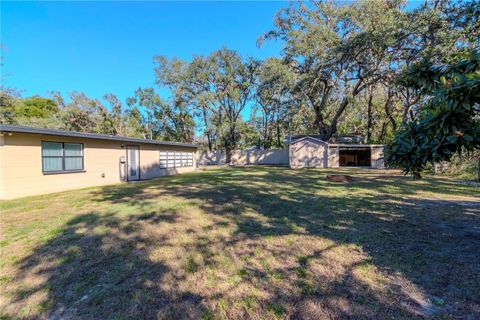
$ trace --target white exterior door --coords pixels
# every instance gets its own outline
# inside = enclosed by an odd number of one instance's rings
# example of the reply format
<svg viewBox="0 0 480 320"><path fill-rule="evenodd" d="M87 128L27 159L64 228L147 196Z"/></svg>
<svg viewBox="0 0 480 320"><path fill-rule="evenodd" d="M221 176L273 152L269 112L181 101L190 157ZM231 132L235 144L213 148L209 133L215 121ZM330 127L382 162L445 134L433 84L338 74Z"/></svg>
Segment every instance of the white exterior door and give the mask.
<svg viewBox="0 0 480 320"><path fill-rule="evenodd" d="M326 163L326 148L323 144L315 143L309 143L308 150L308 167L313 168L323 168L327 166Z"/></svg>
<svg viewBox="0 0 480 320"><path fill-rule="evenodd" d="M137 146L127 146L127 180L130 181L135 180L139 180L140 178L139 161L139 147Z"/></svg>

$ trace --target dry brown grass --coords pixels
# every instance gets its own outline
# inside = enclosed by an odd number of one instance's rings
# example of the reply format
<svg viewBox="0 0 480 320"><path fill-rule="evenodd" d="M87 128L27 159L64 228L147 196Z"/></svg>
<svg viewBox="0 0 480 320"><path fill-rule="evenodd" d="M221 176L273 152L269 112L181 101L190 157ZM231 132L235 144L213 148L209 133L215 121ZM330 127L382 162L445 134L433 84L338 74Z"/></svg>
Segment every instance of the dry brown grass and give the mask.
<svg viewBox="0 0 480 320"><path fill-rule="evenodd" d="M347 175L327 175L326 180L330 182L337 182L344 183L348 183L353 181L353 179L351 176Z"/></svg>
<svg viewBox="0 0 480 320"><path fill-rule="evenodd" d="M138 183L95 188L2 202L0 244L2 251L0 283L1 289L0 313L3 317L69 319L175 318L210 319L341 319L345 318L394 319L460 317L471 319L480 318L480 209L479 189L458 184L450 180L433 178L415 181L388 171L360 170L293 170L269 167L248 167L244 168L221 168ZM354 181L348 184L329 183L324 177L334 173L353 175Z"/></svg>

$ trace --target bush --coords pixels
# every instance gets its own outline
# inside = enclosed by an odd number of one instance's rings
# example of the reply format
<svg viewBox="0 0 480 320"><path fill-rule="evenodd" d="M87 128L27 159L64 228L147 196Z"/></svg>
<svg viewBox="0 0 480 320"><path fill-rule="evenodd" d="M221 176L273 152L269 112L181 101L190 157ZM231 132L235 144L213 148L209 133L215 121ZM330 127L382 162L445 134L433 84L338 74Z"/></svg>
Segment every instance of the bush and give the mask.
<svg viewBox="0 0 480 320"><path fill-rule="evenodd" d="M451 161L448 165L441 168L440 172L447 175L458 179L465 180L475 180L480 181L479 170L478 166L480 161L480 150L476 150L476 151L469 154L465 152L460 155L457 154L452 157Z"/></svg>
<svg viewBox="0 0 480 320"><path fill-rule="evenodd" d="M446 161L436 164L436 173L432 164L426 164L422 174L436 174L448 176L460 180L471 180L480 181L480 174L479 170L480 160L480 150L478 150L469 153L464 151L460 155L458 154L453 155L449 162Z"/></svg>

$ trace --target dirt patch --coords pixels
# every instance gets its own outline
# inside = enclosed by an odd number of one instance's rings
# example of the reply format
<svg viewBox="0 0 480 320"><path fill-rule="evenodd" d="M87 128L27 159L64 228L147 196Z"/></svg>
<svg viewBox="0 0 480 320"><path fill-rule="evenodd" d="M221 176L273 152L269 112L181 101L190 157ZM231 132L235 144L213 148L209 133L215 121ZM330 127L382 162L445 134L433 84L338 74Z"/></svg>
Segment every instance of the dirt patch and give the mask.
<svg viewBox="0 0 480 320"><path fill-rule="evenodd" d="M354 180L353 177L352 177L348 175L327 175L326 180L330 182L348 183L352 182Z"/></svg>

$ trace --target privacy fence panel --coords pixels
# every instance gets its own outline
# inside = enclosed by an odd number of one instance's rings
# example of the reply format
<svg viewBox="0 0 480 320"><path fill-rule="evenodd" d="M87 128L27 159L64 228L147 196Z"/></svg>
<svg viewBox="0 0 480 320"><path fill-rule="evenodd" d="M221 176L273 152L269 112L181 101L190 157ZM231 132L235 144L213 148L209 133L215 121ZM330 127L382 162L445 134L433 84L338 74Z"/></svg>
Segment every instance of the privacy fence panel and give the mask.
<svg viewBox="0 0 480 320"><path fill-rule="evenodd" d="M289 161L288 158L288 149L272 149L268 150L238 150L233 152L232 155L231 164L239 166L244 165L273 165L288 166ZM197 163L200 165L222 165L226 163L226 157L224 152L218 151L213 152L199 152Z"/></svg>

